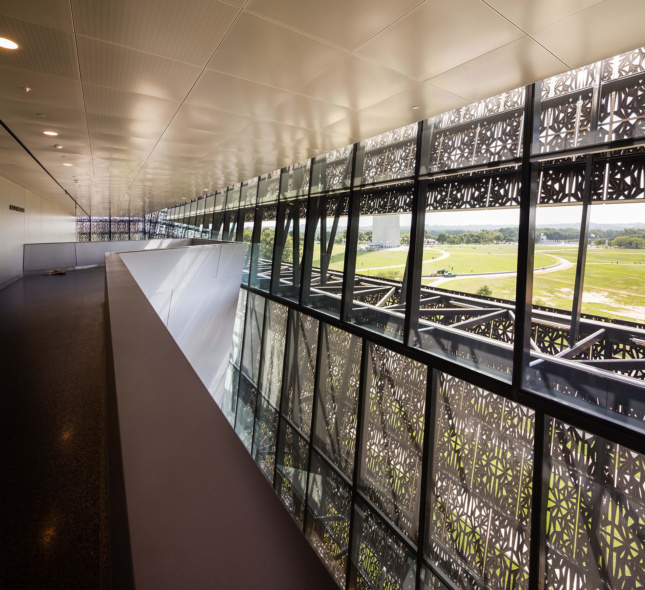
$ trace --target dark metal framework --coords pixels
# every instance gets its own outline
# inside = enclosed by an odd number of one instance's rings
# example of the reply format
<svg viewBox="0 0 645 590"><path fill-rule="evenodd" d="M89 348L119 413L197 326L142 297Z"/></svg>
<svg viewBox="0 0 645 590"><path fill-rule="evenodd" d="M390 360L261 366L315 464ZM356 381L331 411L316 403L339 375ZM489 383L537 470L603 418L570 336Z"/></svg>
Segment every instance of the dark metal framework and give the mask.
<svg viewBox="0 0 645 590"><path fill-rule="evenodd" d="M645 201L645 50L638 50L420 122L146 217L146 236L238 239L249 245L223 410L253 456L342 588L630 588L645 584L645 326L639 322L614 321L581 313L591 207L598 203ZM422 285L424 230L434 212L465 209L517 210L519 214L516 302ZM535 225L537 207L580 203L582 210L572 310L547 309L533 304ZM410 245L403 280L376 279L357 271L360 215L410 215ZM343 231L344 254L333 253Z"/></svg>

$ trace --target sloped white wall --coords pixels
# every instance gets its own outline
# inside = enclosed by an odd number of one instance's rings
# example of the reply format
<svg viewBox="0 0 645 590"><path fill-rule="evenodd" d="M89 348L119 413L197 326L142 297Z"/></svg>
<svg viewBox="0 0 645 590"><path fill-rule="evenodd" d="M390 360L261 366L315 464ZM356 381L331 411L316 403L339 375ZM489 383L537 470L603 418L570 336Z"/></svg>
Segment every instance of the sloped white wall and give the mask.
<svg viewBox="0 0 645 590"><path fill-rule="evenodd" d="M222 403L224 383L230 353L236 309L246 248L246 244L229 243L162 250L121 253L121 258L143 291L194 369L220 407Z"/></svg>
<svg viewBox="0 0 645 590"><path fill-rule="evenodd" d="M23 244L35 242L70 242L76 239L75 217L49 201L31 192L0 176L0 287L23 274ZM25 213L9 210L11 204L25 209Z"/></svg>

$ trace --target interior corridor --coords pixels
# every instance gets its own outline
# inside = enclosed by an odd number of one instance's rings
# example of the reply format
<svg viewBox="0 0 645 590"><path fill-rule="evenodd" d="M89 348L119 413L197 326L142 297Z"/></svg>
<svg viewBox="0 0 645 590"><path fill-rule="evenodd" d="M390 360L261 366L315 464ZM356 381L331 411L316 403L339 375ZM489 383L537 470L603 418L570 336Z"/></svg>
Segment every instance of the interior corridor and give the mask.
<svg viewBox="0 0 645 590"><path fill-rule="evenodd" d="M0 561L0 586L4 588L98 588L102 586L102 502L103 460L102 445L103 395L103 335L104 267L54 276L37 275L25 277L0 290L0 419L1 469L0 498L2 510Z"/></svg>

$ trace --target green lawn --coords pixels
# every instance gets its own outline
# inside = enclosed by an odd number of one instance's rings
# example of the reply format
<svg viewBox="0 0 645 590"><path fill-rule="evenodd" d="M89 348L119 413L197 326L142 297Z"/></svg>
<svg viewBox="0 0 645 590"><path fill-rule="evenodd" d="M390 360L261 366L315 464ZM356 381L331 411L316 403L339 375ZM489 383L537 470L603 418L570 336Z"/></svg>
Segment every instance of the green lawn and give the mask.
<svg viewBox="0 0 645 590"><path fill-rule="evenodd" d="M585 278L585 294L582 308L583 312L612 318L645 321L645 250L628 250L590 247L588 251ZM516 245L482 245L474 246L458 245L424 250L423 276L427 276L441 269L447 269L459 274L512 271L516 268ZM534 300L536 304L567 310L571 309L577 257L577 247L537 245L535 260L536 268L547 267L557 263L557 257L569 262L574 266L551 272L534 275ZM358 251L357 256L357 273L402 281L407 257L407 251ZM492 291L492 296L509 300L515 300L516 276L512 276L459 278L443 281L432 278L423 278L423 284L468 293L475 293L486 284ZM344 262L344 246L335 244L330 266L330 270L342 270ZM319 266L319 257L314 258L314 266ZM448 257L438 259L448 252Z"/></svg>

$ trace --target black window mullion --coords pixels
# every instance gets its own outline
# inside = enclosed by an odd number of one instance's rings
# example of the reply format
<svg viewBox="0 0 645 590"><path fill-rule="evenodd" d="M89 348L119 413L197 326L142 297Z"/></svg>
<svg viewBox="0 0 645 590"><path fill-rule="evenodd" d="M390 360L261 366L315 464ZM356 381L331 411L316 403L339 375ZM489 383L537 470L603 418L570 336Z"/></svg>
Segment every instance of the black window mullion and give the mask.
<svg viewBox="0 0 645 590"><path fill-rule="evenodd" d="M361 191L355 187L355 168L358 149L360 144L355 144L352 153L352 166L351 183L349 197L348 224L346 238L346 243L343 284L340 308L340 317L343 322L349 321L353 300L355 272L357 253L359 223Z"/></svg>
<svg viewBox="0 0 645 590"><path fill-rule="evenodd" d="M535 240L535 226L538 197L538 165L531 160L532 151L537 152L539 144L540 115L539 104L541 92L541 81L526 87L524 122L522 141L523 152L522 158L520 198L520 219L518 237L517 273L516 286L516 306L514 330L513 367L512 380L514 392L518 392L522 385L524 368L528 366L530 355L531 321Z"/></svg>
<svg viewBox="0 0 645 590"><path fill-rule="evenodd" d="M357 492L361 461L364 455L361 448L362 442L362 434L364 423L364 412L365 398L367 394L366 373L367 375L367 340L363 339L362 346L357 411L357 419L355 448L354 467L351 492L352 496L350 506L350 520L348 538L348 555L346 577L346 590L350 590L350 584L353 553L356 515L355 514L355 508L357 497Z"/></svg>

